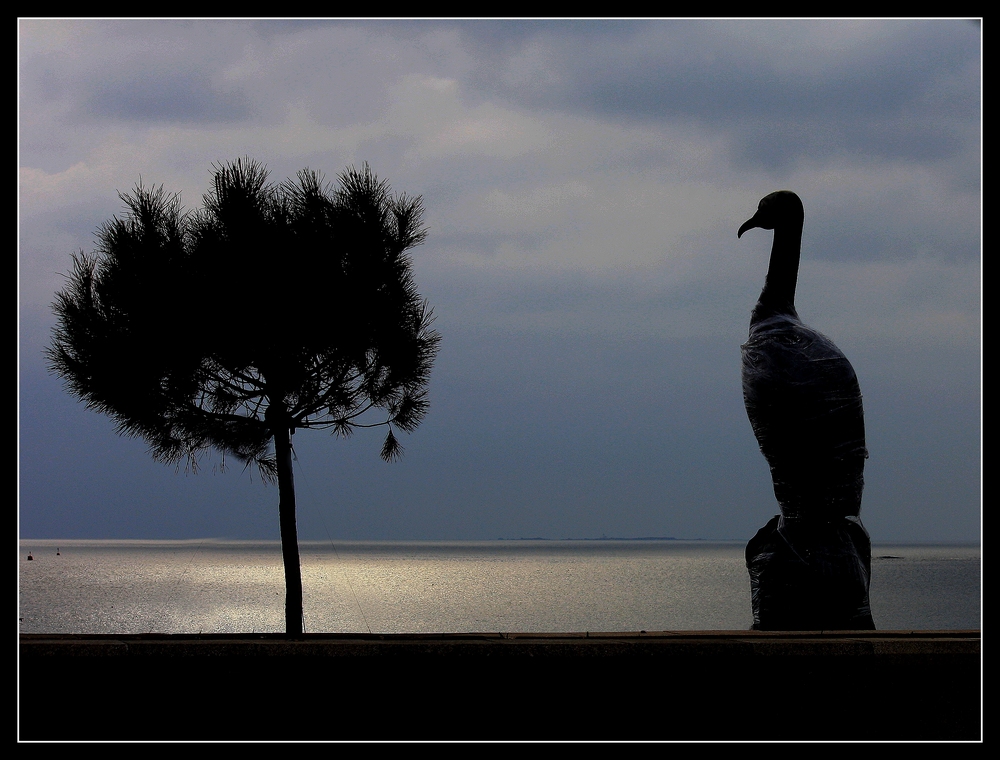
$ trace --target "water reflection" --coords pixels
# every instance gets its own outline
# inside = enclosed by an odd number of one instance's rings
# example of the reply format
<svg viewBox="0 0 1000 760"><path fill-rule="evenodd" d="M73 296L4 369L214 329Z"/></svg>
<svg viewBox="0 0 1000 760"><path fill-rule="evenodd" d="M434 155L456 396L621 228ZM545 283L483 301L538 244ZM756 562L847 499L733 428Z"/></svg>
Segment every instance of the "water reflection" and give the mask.
<svg viewBox="0 0 1000 760"><path fill-rule="evenodd" d="M503 541L499 542L303 543L302 556L306 632L632 631L643 630L747 630L751 621L742 542ZM117 633L278 632L283 630L283 576L279 546L268 542L74 542L22 542L20 577L22 632L71 633ZM878 628L979 628L979 547L893 547L873 550L872 602Z"/></svg>

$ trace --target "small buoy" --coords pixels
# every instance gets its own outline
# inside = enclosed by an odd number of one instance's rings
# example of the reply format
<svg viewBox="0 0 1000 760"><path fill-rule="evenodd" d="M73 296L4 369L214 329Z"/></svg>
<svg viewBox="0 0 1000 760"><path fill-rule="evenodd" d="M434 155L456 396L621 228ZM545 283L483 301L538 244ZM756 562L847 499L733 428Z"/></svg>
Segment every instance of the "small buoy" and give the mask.
<svg viewBox="0 0 1000 760"><path fill-rule="evenodd" d="M58 546L57 549L56 556L60 556L60 552Z"/></svg>

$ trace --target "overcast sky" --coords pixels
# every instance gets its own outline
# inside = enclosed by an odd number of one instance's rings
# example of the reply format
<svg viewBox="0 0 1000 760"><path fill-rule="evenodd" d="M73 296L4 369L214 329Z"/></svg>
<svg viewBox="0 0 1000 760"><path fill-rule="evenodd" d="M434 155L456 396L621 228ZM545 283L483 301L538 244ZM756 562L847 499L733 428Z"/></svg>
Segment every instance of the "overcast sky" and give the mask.
<svg viewBox="0 0 1000 760"><path fill-rule="evenodd" d="M875 542L979 540L981 497L981 29L978 21L198 21L19 21L19 466L20 536L27 538L278 538L277 491L233 463L221 474L216 453L196 476L151 461L143 441L118 438L110 420L86 409L47 373L43 355L54 321L50 306L76 251L93 251L96 227L123 209L117 194L141 182L179 193L186 208L199 207L214 164L247 155L266 163L277 182L308 166L329 177L366 161L395 191L424 197L429 238L413 255L417 288L433 307L443 342L430 382L431 410L398 463L382 463L378 430L341 441L322 431L300 431L294 438L300 539L461 539L667 536L746 540L778 511L769 476L743 409L739 351L766 269L772 233L759 229L735 238L763 195L781 188L799 193L806 212L797 306L804 321L832 338L852 361L863 389L869 453L862 517ZM193 311L176 331L241 329L241 324L208 325Z"/></svg>

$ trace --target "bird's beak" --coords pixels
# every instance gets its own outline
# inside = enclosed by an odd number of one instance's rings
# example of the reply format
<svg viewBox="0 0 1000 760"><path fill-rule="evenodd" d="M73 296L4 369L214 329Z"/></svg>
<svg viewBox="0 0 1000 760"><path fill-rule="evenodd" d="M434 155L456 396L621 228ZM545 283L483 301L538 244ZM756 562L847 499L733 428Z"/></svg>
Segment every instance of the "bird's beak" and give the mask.
<svg viewBox="0 0 1000 760"><path fill-rule="evenodd" d="M754 228L761 226L758 220L759 212L750 219L743 223L743 225L739 228L738 233L738 238L741 238L742 234L748 230Z"/></svg>

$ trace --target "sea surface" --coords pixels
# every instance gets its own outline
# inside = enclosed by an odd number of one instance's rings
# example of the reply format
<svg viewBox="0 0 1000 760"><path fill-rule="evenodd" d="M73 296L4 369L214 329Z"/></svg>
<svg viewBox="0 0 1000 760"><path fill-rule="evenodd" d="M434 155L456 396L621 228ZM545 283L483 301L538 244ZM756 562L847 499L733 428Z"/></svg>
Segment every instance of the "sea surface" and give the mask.
<svg viewBox="0 0 1000 760"><path fill-rule="evenodd" d="M743 557L745 543L665 540L514 540L473 542L301 542L300 547L304 589L304 620L306 632L545 632L699 630L747 630L751 623L749 583ZM283 631L283 575L278 542L194 541L20 541L19 614L21 633L242 633ZM981 554L979 545L876 545L873 549L871 603L877 627L882 630L980 629L981 625Z"/></svg>

